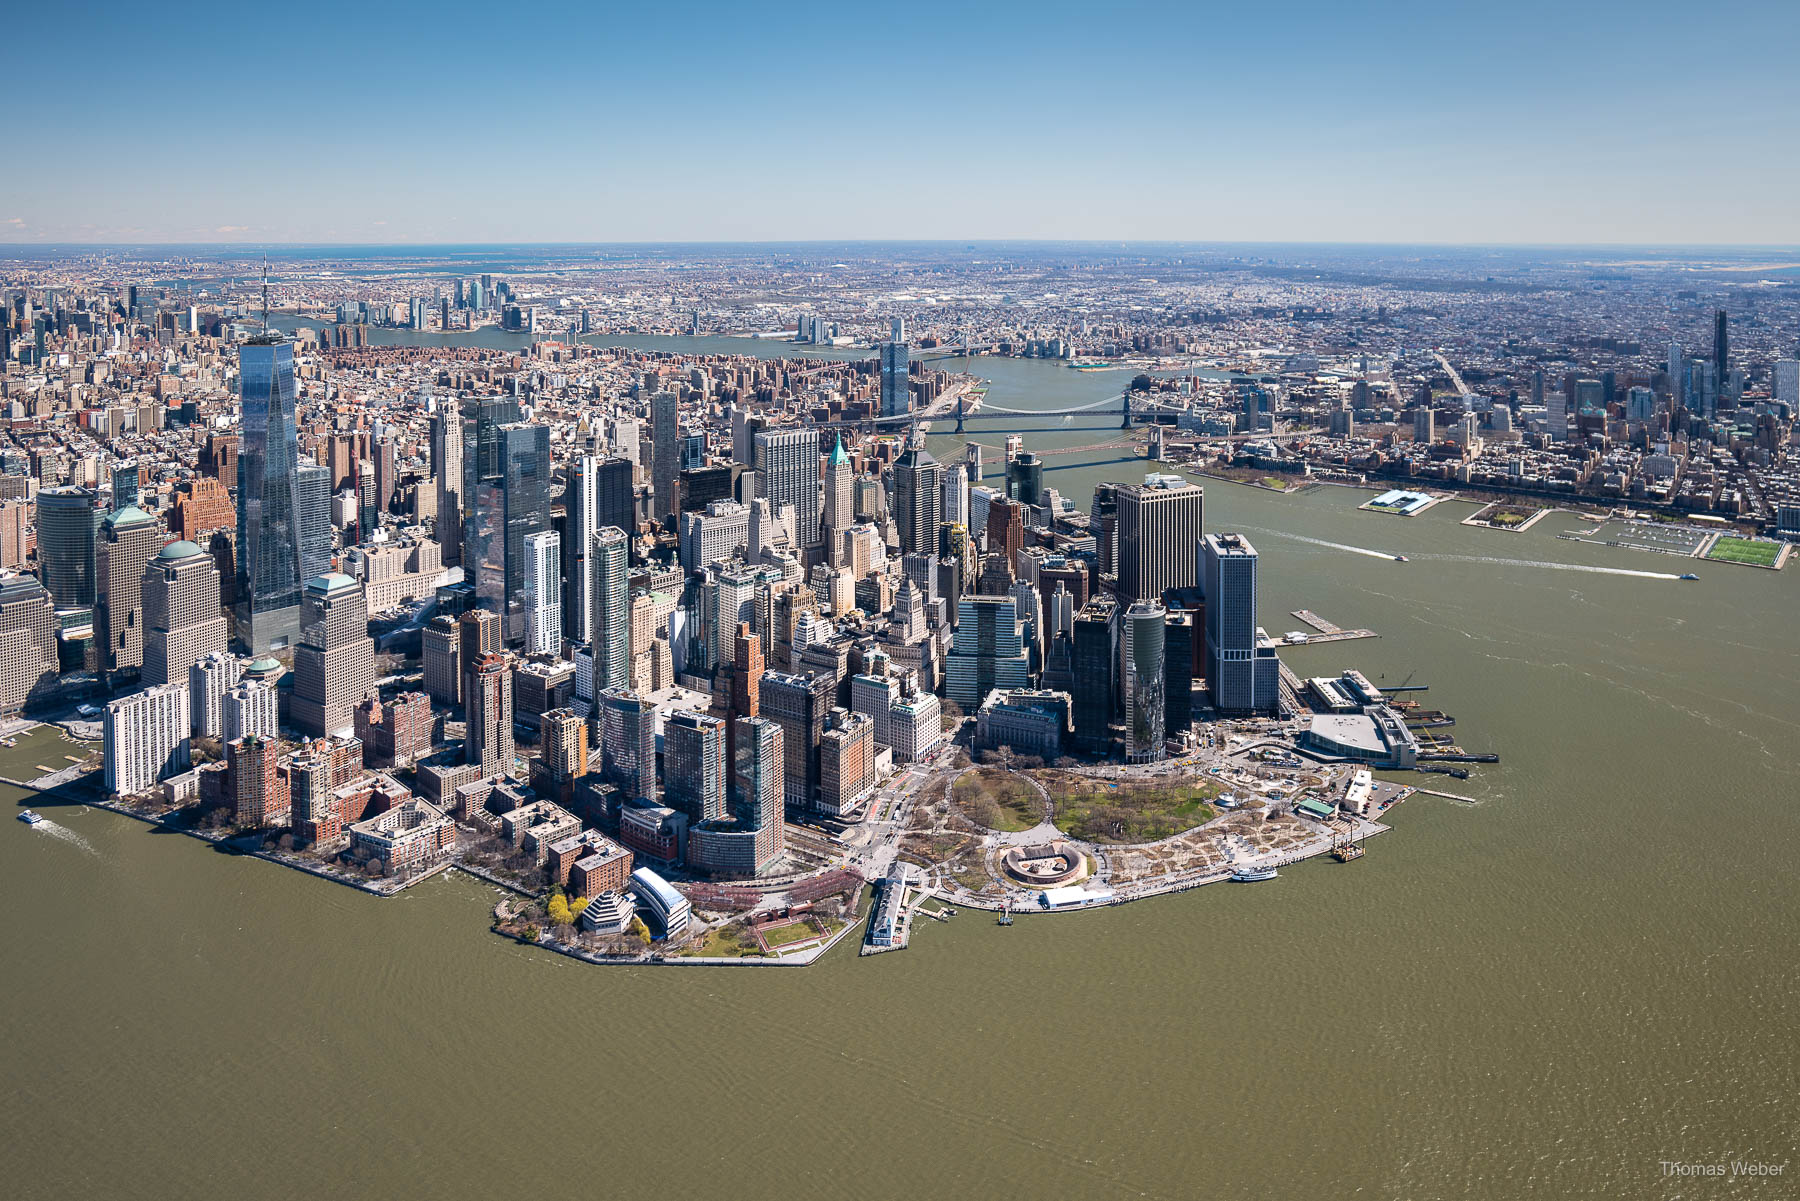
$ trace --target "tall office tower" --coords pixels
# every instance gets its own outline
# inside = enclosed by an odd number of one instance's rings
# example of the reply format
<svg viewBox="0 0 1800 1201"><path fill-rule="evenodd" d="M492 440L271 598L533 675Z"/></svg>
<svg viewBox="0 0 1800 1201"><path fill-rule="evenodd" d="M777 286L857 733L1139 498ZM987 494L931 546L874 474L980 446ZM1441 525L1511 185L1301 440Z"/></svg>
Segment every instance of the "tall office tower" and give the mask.
<svg viewBox="0 0 1800 1201"><path fill-rule="evenodd" d="M904 342L896 340L883 343L880 348L880 416L898 416L908 414L912 408L909 373L909 359L908 348Z"/></svg>
<svg viewBox="0 0 1800 1201"><path fill-rule="evenodd" d="M194 662L187 670L191 707L191 725L193 737L220 738L224 731L224 695L239 681L244 661L217 650Z"/></svg>
<svg viewBox="0 0 1800 1201"><path fill-rule="evenodd" d="M279 732L279 700L276 688L270 683L252 680L241 680L223 694L221 699L222 739L228 743L250 736L275 739Z"/></svg>
<svg viewBox="0 0 1800 1201"><path fill-rule="evenodd" d="M1016 501L1000 498L989 501L985 526L986 544L989 552L1001 556L1008 575L1017 570L1018 554L1024 545L1025 507Z"/></svg>
<svg viewBox="0 0 1800 1201"><path fill-rule="evenodd" d="M484 445L479 421L475 464L480 473L470 491L473 497L466 520L463 550L465 576L472 571L477 605L502 617L502 639L508 647L522 644L525 637L524 583L525 537L550 529L550 479L552 466L547 425L513 423L496 427Z"/></svg>
<svg viewBox="0 0 1800 1201"><path fill-rule="evenodd" d="M1075 747L1091 753L1105 752L1111 740L1111 726L1116 711L1115 684L1117 673L1117 605L1112 595L1102 593L1091 598L1074 616L1072 638L1072 675L1079 685L1071 697Z"/></svg>
<svg viewBox="0 0 1800 1201"><path fill-rule="evenodd" d="M54 681L57 665L55 610L48 591L39 580L25 575L0 576L0 716L10 716L20 712L30 694L47 680Z"/></svg>
<svg viewBox="0 0 1800 1201"><path fill-rule="evenodd" d="M1197 549L1201 538L1203 489L1176 475L1148 476L1143 485L1121 485L1116 489L1117 505L1118 589L1121 603L1127 606L1141 599L1159 600L1167 589L1195 586Z"/></svg>
<svg viewBox="0 0 1800 1201"><path fill-rule="evenodd" d="M830 708L835 688L833 680L826 675L767 672L760 682L760 715L780 725L783 750L784 803L789 810L803 810L813 807L818 793L820 778L820 747L826 715Z"/></svg>
<svg viewBox="0 0 1800 1201"><path fill-rule="evenodd" d="M798 551L820 545L821 499L819 437L817 429L786 429L758 433L755 438L758 469L758 494L769 501L772 513L779 515L784 506L792 507L795 516L794 527Z"/></svg>
<svg viewBox="0 0 1800 1201"><path fill-rule="evenodd" d="M1098 571L1099 576L1117 577L1119 566L1117 528L1118 503L1117 498L1118 484L1104 483L1095 487L1090 507L1090 529L1095 533Z"/></svg>
<svg viewBox="0 0 1800 1201"><path fill-rule="evenodd" d="M1206 600L1206 660L1208 681L1214 707L1223 713L1272 712L1278 705L1278 662L1272 655L1258 656L1256 633L1258 555L1253 546L1239 534L1207 535L1203 543L1204 593Z"/></svg>
<svg viewBox="0 0 1800 1201"><path fill-rule="evenodd" d="M37 495L37 546L42 579L58 612L91 609L97 601L96 565L98 525L101 517L97 494L84 487L59 487L40 491Z"/></svg>
<svg viewBox="0 0 1800 1201"><path fill-rule="evenodd" d="M330 513L330 472L325 468L313 463L303 462L296 472L299 513L299 561L303 582L331 572L334 533Z"/></svg>
<svg viewBox="0 0 1800 1201"><path fill-rule="evenodd" d="M560 651L563 627L561 553L561 537L552 530L528 535L525 539L524 601L526 616L526 647L529 654L555 655Z"/></svg>
<svg viewBox="0 0 1800 1201"><path fill-rule="evenodd" d="M653 506L652 513L658 524L665 522L679 511L676 489L679 452L679 394L674 391L659 391L650 400L651 434L653 445L652 472Z"/></svg>
<svg viewBox="0 0 1800 1201"><path fill-rule="evenodd" d="M946 696L972 712L993 688L1022 688L1030 686L1030 663L1025 647L1025 629L1012 596L964 595L959 600L957 625L945 663Z"/></svg>
<svg viewBox="0 0 1800 1201"><path fill-rule="evenodd" d="M821 736L820 761L820 787L816 808L828 817L848 817L858 810L874 786L874 722L866 715L835 708L828 716L826 727Z"/></svg>
<svg viewBox="0 0 1800 1201"><path fill-rule="evenodd" d="M462 697L462 675L460 663L461 636L457 621L446 616L439 616L432 619L421 632L422 646L423 688L433 701L441 705L460 706Z"/></svg>
<svg viewBox="0 0 1800 1201"><path fill-rule="evenodd" d="M1667 372L1671 397L1672 407L1680 407L1684 402L1684 368L1686 357L1684 349L1679 342L1670 341L1667 351Z"/></svg>
<svg viewBox="0 0 1800 1201"><path fill-rule="evenodd" d="M664 726L665 803L686 813L693 824L723 819L726 815L727 780L726 723L717 717L688 710L676 710L669 715Z"/></svg>
<svg viewBox="0 0 1800 1201"><path fill-rule="evenodd" d="M628 800L657 800L655 747L655 705L628 688L616 687L603 690L596 697L600 712L603 778L621 789Z"/></svg>
<svg viewBox="0 0 1800 1201"><path fill-rule="evenodd" d="M1547 433L1553 442L1568 441L1569 429L1568 396L1561 390L1552 390L1546 394L1545 405L1546 413L1545 420Z"/></svg>
<svg viewBox="0 0 1800 1201"><path fill-rule="evenodd" d="M379 516L376 501L375 469L369 461L358 463L356 475L357 521L360 541L369 540L379 525Z"/></svg>
<svg viewBox="0 0 1800 1201"><path fill-rule="evenodd" d="M1043 461L1032 452L1022 451L1006 463L1007 493L1009 497L1028 506L1036 507L1041 505L1044 491L1043 478Z"/></svg>
<svg viewBox="0 0 1800 1201"><path fill-rule="evenodd" d="M477 659L465 679L465 706L466 722L464 752L465 762L476 766L484 779L510 774L514 761L514 717L512 664L506 656L489 653Z"/></svg>
<svg viewBox="0 0 1800 1201"><path fill-rule="evenodd" d="M1572 399L1574 412L1578 418L1601 414L1605 412L1604 385L1601 380L1584 378L1576 380Z"/></svg>
<svg viewBox="0 0 1800 1201"><path fill-rule="evenodd" d="M595 536L592 554L596 579L595 634L591 644L594 656L594 687L597 692L623 686L629 678L630 666L629 650L630 610L628 539L622 530L603 526Z"/></svg>
<svg viewBox="0 0 1800 1201"><path fill-rule="evenodd" d="M1122 677L1126 715L1126 761L1134 763L1154 762L1163 758L1166 733L1166 692L1165 627L1167 612L1159 601L1143 600L1132 604L1123 618L1123 666Z"/></svg>
<svg viewBox="0 0 1800 1201"><path fill-rule="evenodd" d="M167 776L186 768L190 760L190 732L191 710L186 683L157 686L110 701L105 708L103 723L105 786L108 793L130 796L145 792Z"/></svg>
<svg viewBox="0 0 1800 1201"><path fill-rule="evenodd" d="M828 557L834 564L842 561L842 534L856 522L854 510L854 471L840 434L826 460L823 498L825 535Z"/></svg>
<svg viewBox="0 0 1800 1201"><path fill-rule="evenodd" d="M740 715L735 721L732 802L733 816L747 828L772 831L770 854L756 867L759 872L784 852L783 813L785 802L785 776L784 728L780 722L751 715Z"/></svg>
<svg viewBox="0 0 1800 1201"><path fill-rule="evenodd" d="M1714 339L1713 372L1715 388L1719 394L1725 394L1730 376L1730 362L1727 312L1723 309L1717 309L1714 318Z"/></svg>
<svg viewBox="0 0 1800 1201"><path fill-rule="evenodd" d="M141 493L139 465L135 461L116 463L111 470L112 492L112 510L116 512L126 508L139 506Z"/></svg>
<svg viewBox="0 0 1800 1201"><path fill-rule="evenodd" d="M629 534L638 526L635 492L633 460L617 455L599 459L595 469L596 483L596 528L614 527Z"/></svg>
<svg viewBox="0 0 1800 1201"><path fill-rule="evenodd" d="M374 507L378 513L387 513L391 508L397 484L396 469L396 451L394 439L390 436L375 438L371 448L373 463L374 489Z"/></svg>
<svg viewBox="0 0 1800 1201"><path fill-rule="evenodd" d="M95 627L102 640L100 667L112 688L139 678L144 659L143 585L146 568L161 546L162 533L155 518L132 505L112 512L103 520L97 555L99 590Z"/></svg>
<svg viewBox="0 0 1800 1201"><path fill-rule="evenodd" d="M970 518L969 480L966 474L952 466L942 472L940 491L940 522L968 527Z"/></svg>
<svg viewBox="0 0 1800 1201"><path fill-rule="evenodd" d="M760 682L764 674L764 660L761 639L755 635L750 624L746 622L737 622L733 645L731 693L731 713L736 717L757 717L760 712Z"/></svg>
<svg viewBox="0 0 1800 1201"><path fill-rule="evenodd" d="M462 501L464 483L463 424L461 415L445 400L431 417L431 456L437 491L437 513L434 522L434 532L440 544L443 565L453 566L461 563Z"/></svg>
<svg viewBox="0 0 1800 1201"><path fill-rule="evenodd" d="M148 685L187 682L189 667L204 658L225 652L228 642L228 621L220 606L220 573L213 559L192 542L181 540L162 547L143 573L141 586L144 639L142 679Z"/></svg>
<svg viewBox="0 0 1800 1201"><path fill-rule="evenodd" d="M486 610L472 609L464 612L458 619L459 648L458 660L462 673L462 688L465 704L471 700L470 688L473 674L483 659L500 654L503 648L499 616Z"/></svg>
<svg viewBox="0 0 1800 1201"><path fill-rule="evenodd" d="M366 601L361 587L349 576L333 573L311 580L304 589L298 646L295 651L293 691L290 700L290 717L294 728L315 738L353 733L355 707L375 692L374 644L368 633Z"/></svg>
<svg viewBox="0 0 1800 1201"><path fill-rule="evenodd" d="M575 457L568 466L564 500L568 536L563 542L563 611L564 631L572 641L588 643L593 640L595 628L596 582L593 542L601 526L598 520L598 458L584 454Z"/></svg>
<svg viewBox="0 0 1800 1201"><path fill-rule="evenodd" d="M965 443L964 467L970 487L980 485L983 475L983 448L980 444L973 442Z"/></svg>
<svg viewBox="0 0 1800 1201"><path fill-rule="evenodd" d="M941 484L942 470L936 459L922 447L908 447L896 460L893 469L894 514L899 536L901 554L936 554L941 510Z"/></svg>
<svg viewBox="0 0 1800 1201"><path fill-rule="evenodd" d="M254 654L294 645L299 633L302 584L296 400L292 344L268 333L246 343L240 350L241 431L238 449L237 536L236 540L238 637Z"/></svg>
<svg viewBox="0 0 1800 1201"><path fill-rule="evenodd" d="M1192 728L1192 692L1196 650L1194 616L1192 612L1171 610L1168 614L1164 633L1165 681L1164 697L1165 737L1182 739Z"/></svg>

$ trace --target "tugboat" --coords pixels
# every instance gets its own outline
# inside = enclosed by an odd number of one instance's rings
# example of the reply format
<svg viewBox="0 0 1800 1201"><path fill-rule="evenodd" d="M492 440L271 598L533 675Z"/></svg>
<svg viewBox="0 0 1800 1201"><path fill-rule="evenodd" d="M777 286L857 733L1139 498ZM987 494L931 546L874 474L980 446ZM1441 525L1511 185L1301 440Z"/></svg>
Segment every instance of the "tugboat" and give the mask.
<svg viewBox="0 0 1800 1201"><path fill-rule="evenodd" d="M1236 882L1259 882L1275 878L1278 874L1277 869L1273 867L1250 867L1246 866L1238 869L1233 872L1231 879Z"/></svg>
<svg viewBox="0 0 1800 1201"><path fill-rule="evenodd" d="M1682 581L1697 581L1700 577L1694 573L1684 573L1678 577Z"/></svg>
<svg viewBox="0 0 1800 1201"><path fill-rule="evenodd" d="M18 820L25 822L29 825L34 825L39 824L47 820L44 816L33 810L27 809L18 814Z"/></svg>

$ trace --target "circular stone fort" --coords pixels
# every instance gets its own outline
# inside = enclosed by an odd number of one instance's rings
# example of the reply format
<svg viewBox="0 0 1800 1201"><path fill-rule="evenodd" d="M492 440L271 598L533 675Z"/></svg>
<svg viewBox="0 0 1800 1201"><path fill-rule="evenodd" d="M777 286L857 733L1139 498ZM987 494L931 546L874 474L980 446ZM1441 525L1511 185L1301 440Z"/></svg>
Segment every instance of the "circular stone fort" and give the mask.
<svg viewBox="0 0 1800 1201"><path fill-rule="evenodd" d="M1062 886L1083 878L1087 873L1086 858L1075 845L1065 840L1059 839L1046 843L1012 847L1001 856L1000 867L1012 881L1031 887L1042 889Z"/></svg>

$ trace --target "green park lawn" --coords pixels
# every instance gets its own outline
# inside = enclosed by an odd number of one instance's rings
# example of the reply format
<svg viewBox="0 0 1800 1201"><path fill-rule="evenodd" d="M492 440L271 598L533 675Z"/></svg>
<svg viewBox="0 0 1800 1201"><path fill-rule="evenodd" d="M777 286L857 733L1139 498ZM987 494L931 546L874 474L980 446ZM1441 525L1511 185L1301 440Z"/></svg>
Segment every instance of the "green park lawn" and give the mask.
<svg viewBox="0 0 1800 1201"><path fill-rule="evenodd" d="M1778 543L1753 540L1727 535L1719 538L1707 554L1708 559L1727 562L1772 567L1776 561L1780 548Z"/></svg>

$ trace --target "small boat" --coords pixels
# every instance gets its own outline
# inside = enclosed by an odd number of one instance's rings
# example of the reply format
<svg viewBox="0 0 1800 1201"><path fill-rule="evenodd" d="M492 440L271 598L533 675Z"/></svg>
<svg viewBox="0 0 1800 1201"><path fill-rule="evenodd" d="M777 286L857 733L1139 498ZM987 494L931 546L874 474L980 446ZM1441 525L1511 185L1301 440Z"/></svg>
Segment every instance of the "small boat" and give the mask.
<svg viewBox="0 0 1800 1201"><path fill-rule="evenodd" d="M1275 878L1278 874L1277 869L1273 867L1242 867L1233 872L1231 879L1237 882L1258 882Z"/></svg>
<svg viewBox="0 0 1800 1201"><path fill-rule="evenodd" d="M44 816L33 810L27 809L22 812L18 815L18 819L25 822L30 825L35 825L43 822L47 820Z"/></svg>
<svg viewBox="0 0 1800 1201"><path fill-rule="evenodd" d="M1404 563L1409 561L1407 557L1403 555L1394 555L1394 561Z"/></svg>
<svg viewBox="0 0 1800 1201"><path fill-rule="evenodd" d="M1698 575L1694 573L1685 573L1679 576L1679 579L1683 581L1695 581L1699 579Z"/></svg>

